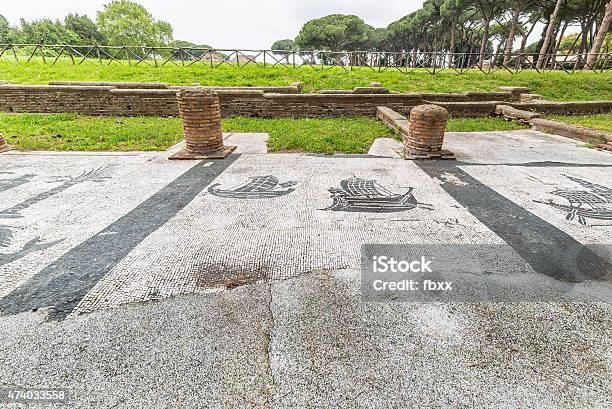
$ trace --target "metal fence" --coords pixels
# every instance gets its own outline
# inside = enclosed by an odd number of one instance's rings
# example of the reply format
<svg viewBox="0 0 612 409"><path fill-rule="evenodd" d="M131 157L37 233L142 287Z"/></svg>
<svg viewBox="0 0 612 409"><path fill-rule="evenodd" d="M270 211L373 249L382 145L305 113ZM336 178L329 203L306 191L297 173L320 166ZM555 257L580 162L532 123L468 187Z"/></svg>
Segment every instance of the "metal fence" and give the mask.
<svg viewBox="0 0 612 409"><path fill-rule="evenodd" d="M540 73L547 71L562 71L568 73L587 70L599 73L609 73L612 68L612 53L602 53L594 55L582 54L559 54L539 56L538 54L513 54L506 59L503 54L488 54L481 60L479 53L419 52L383 52L361 51L334 52L328 51L295 51L197 48L179 47L158 47L58 45L27 44L0 44L0 60L23 61L36 61L48 64L64 63L78 65L91 63L109 65L113 64L144 65L155 67L165 66L170 64L179 67L189 67L193 65L204 65L212 68L227 66L238 68L251 65L271 68L276 67L318 67L324 69L338 67L345 70L362 69L369 69L377 71L396 70L407 74L417 70L423 70L433 74L446 70L462 73L475 70L485 73L490 73L502 70L515 73L525 70L533 70Z"/></svg>

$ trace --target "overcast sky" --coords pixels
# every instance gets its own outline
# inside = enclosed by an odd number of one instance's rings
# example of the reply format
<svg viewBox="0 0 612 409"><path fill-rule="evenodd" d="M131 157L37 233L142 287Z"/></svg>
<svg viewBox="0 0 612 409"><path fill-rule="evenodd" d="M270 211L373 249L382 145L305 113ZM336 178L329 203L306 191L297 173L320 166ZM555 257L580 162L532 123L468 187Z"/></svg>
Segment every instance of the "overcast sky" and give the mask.
<svg viewBox="0 0 612 409"><path fill-rule="evenodd" d="M194 43L205 44L218 48L269 48L276 39L295 38L303 24L308 20L334 13L356 14L375 27L383 27L411 12L420 8L423 0L378 0L372 1L356 0L154 0L136 0L151 12L155 18L170 22L173 26L175 39L187 40ZM108 0L1 0L0 13L12 23L16 25L21 17L29 20L47 17L54 19L61 19L70 12L88 15L94 19L96 13Z"/></svg>

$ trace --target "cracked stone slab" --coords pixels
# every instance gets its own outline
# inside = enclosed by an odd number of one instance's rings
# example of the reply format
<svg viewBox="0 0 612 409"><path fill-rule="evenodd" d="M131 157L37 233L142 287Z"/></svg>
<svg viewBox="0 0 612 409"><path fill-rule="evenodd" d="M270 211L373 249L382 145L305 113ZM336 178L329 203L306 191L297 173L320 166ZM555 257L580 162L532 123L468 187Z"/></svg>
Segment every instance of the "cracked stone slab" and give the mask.
<svg viewBox="0 0 612 409"><path fill-rule="evenodd" d="M69 398L66 408L102 408L119 407L140 408L163 407L199 408L203 407L265 407L273 387L268 361L268 339L271 328L269 309L269 290L266 285L242 287L233 291L209 296L179 297L160 303L150 303L83 316L58 322L42 322L44 311L0 318L0 389L10 387L31 387L66 388Z"/></svg>
<svg viewBox="0 0 612 409"><path fill-rule="evenodd" d="M181 296L155 303L138 304L104 310L58 322L43 322L44 311L0 318L0 387L41 385L66 388L71 396L69 407L160 407L172 405L188 408L213 407L300 408L306 404L315 407L360 407L423 408L447 406L574 408L610 407L611 330L607 323L612 312L610 304L540 303L361 303L358 270L316 272L268 284L254 284L215 294Z"/></svg>
<svg viewBox="0 0 612 409"><path fill-rule="evenodd" d="M612 403L610 370L612 353L609 341L612 334L607 318L612 311L609 304L533 303L463 303L453 304L431 303L364 303L359 300L359 272L347 270L298 277L272 284L273 329L271 337L271 368L277 386L271 400L272 407L299 408L306 402L313 407L354 407L425 408L445 406L573 408L609 407Z"/></svg>
<svg viewBox="0 0 612 409"><path fill-rule="evenodd" d="M358 244L375 240L387 243L505 243L467 208L444 191L444 183L462 190L475 180L504 200L533 215L580 243L599 243L607 241L605 226L582 225L545 203L559 199L552 190L584 188L561 174L609 185L610 155L577 147L575 141L526 131L463 135L459 168L474 180L460 179L451 170L434 179L410 161L359 156L330 157L307 155L243 155L213 181L215 195L206 187L188 204L133 248L82 300L80 312L60 322L44 322L50 310L0 317L0 386L43 386L68 388L75 397L68 407L305 407L428 407L443 406L584 408L612 406L610 375L612 366L610 304L557 302L537 303L374 304L361 302L358 267ZM9 154L2 157L0 210L13 217L0 220L13 228L0 236L9 243L0 250L2 261L10 253L24 256L0 266L1 297L80 244L105 230L193 167L195 163L170 163L162 153L126 155ZM401 213L354 213L323 210L333 204L329 190L351 176L375 179L391 191L404 193L411 186L420 206ZM244 198L238 188L255 175L277 177L282 189L275 189L269 201ZM64 185L90 170L109 166L102 178ZM29 245L50 244L65 237L69 237L54 246L25 254L19 252ZM208 285L231 278L226 292ZM525 274L519 278L554 280L543 275ZM587 293L594 288L587 282L575 286ZM262 284L260 277L280 279ZM498 279L514 278L511 271Z"/></svg>

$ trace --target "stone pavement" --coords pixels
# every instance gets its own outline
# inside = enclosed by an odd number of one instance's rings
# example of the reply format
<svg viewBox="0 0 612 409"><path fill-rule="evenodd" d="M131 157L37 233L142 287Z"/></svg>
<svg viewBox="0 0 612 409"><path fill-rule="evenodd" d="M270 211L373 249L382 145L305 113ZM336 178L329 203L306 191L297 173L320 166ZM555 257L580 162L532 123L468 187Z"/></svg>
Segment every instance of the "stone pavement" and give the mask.
<svg viewBox="0 0 612 409"><path fill-rule="evenodd" d="M574 140L528 131L448 134L446 148L456 153L457 162L414 162L397 159L397 141L378 139L369 155L332 156L265 153L265 135L225 135L226 140L239 148L224 161L178 162L165 160L171 152L119 154L10 153L0 156L0 367L0 387L66 387L74 397L67 407L383 407L481 406L486 407L608 407L612 404L610 275L596 279L566 271L560 262L586 246L611 262L612 200L612 155L577 146ZM516 280L534 284L537 303L363 303L360 294L360 247L367 244L498 245L527 264L477 278L494 283ZM376 202L357 209L341 201L343 189L371 180L384 191L415 198L408 206L389 210ZM568 294L542 296L559 283L573 283ZM576 197L599 211L584 213L568 206Z"/></svg>

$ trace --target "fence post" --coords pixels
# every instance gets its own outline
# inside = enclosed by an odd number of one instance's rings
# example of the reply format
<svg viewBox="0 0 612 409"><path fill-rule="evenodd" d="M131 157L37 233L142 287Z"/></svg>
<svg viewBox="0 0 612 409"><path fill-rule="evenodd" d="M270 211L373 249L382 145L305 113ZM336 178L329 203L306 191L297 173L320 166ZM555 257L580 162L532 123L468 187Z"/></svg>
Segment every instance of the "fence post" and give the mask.
<svg viewBox="0 0 612 409"><path fill-rule="evenodd" d="M469 52L456 53L444 50L423 52L410 51L401 53L381 51L366 52L360 51L313 51L287 51L281 65L295 68L305 65L312 67L326 68L326 64L331 63L349 71L362 67L370 68L374 71L382 72L391 67L408 74L410 69L425 68L434 75L448 67L461 74L472 69L488 74L503 68L513 73L525 70L534 70L540 74L550 71L562 71L570 73L580 70L589 70L597 73L612 72L612 53L598 53L593 64L588 64L589 53L560 55L546 54L541 56L541 69L536 66L533 56L523 53L514 54L507 63L497 64L497 54L489 54L485 61L489 61L488 70L478 64L480 54ZM101 46L97 45L85 46L30 44L0 44L0 57L12 53L15 61L19 62L18 48L28 62L40 54L43 64L54 64L67 53L73 65L77 65L75 55L79 60L79 64L97 59L100 65L108 57L110 64L115 61L126 61L132 67L132 51L136 66L143 62L151 66L146 60L151 55L155 67L163 66L170 61L179 67L189 67L198 61L206 65L204 59L208 57L211 69L227 63L231 65L233 60L240 69L251 62L260 65L256 60L263 52L263 66L268 66L272 50L218 50L231 53L220 59L216 49L205 49L176 47L161 47L162 51L170 50L173 54L168 58L155 47L135 46ZM52 62L46 60L46 49L53 49ZM253 61L246 52L259 52ZM189 53L190 50L203 54L201 57ZM178 54L182 57L180 63L175 62ZM241 64L241 55L245 57L246 63ZM88 48L84 55L79 51ZM235 59L230 55L235 52ZM115 55L111 52L118 49ZM193 62L187 64L186 59ZM571 64L574 68L566 68ZM321 58L318 63L315 58ZM107 57L102 58L103 52ZM161 60L157 59L158 52ZM220 60L217 65L215 59Z"/></svg>

